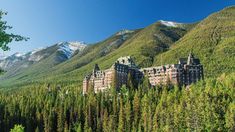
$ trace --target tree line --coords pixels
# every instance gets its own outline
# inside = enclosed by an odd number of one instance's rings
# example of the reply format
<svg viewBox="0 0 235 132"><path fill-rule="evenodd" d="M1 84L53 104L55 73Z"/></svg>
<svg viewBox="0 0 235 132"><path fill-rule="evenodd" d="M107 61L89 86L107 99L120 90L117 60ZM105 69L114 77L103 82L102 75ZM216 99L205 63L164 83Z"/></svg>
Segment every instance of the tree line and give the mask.
<svg viewBox="0 0 235 132"><path fill-rule="evenodd" d="M230 75L222 75L216 79L210 79L191 85L189 89L176 87L176 86L170 88L165 86L150 87L143 85L138 88L124 87L117 93L114 89L104 92L100 92L96 94L92 91L85 95L82 94L81 88L72 85L67 87L52 86L44 85L40 86L34 85L18 90L0 92L0 131L9 131L17 124L22 125L25 131L43 131L47 132L56 131L60 132L65 131L102 131L106 132L111 131L171 131L235 131L235 78L234 74Z"/></svg>

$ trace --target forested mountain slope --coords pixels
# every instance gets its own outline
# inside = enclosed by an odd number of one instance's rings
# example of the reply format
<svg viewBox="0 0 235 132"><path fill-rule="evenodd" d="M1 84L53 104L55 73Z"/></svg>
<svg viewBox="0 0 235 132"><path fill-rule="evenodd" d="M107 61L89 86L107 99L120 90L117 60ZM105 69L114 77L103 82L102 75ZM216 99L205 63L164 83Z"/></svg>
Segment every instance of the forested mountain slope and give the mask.
<svg viewBox="0 0 235 132"><path fill-rule="evenodd" d="M126 56L128 55L132 56L140 67L151 66L153 61L154 61L154 56L162 52L163 52L167 51L172 44L183 36L189 30L195 25L193 24L183 24L178 27L170 27L165 25L160 22L157 22L145 28L140 30L135 34L127 40L117 49L104 56L101 57L93 60L83 66L75 69L70 72L66 72L65 74L61 74L61 72L53 76L49 76L48 80L52 82L56 81L65 83L72 83L76 82L77 84L81 84L81 82L85 75L91 71L96 63L99 64L102 69L109 68L116 60L118 58L122 56ZM88 60L87 58L94 57L96 57L89 54L87 56L83 56L78 60L74 59L73 57L71 62L70 63L62 64L63 66L59 68L55 67L57 71L61 69L67 69L67 67L70 67L71 63L74 63L79 64L81 59ZM95 50L95 48L92 49Z"/></svg>
<svg viewBox="0 0 235 132"><path fill-rule="evenodd" d="M85 74L91 71L95 63L100 64L102 68L107 68L111 66L120 56L124 56L129 55L133 56L138 64L143 67L147 66L151 66L154 60L155 55L159 54L168 50L171 45L178 40L192 28L196 24L184 24L169 22L175 24L170 26L168 22L164 21L159 21L145 28L136 30L123 30L115 34L103 41L92 45L87 46L83 51L78 53L68 60L64 62L46 69L44 65L50 63L51 59L49 58L37 64L30 67L23 71L19 74L13 77L7 78L3 76L4 80L1 80L0 87L6 87L24 85L30 83L47 83L80 84Z"/></svg>
<svg viewBox="0 0 235 132"><path fill-rule="evenodd" d="M223 73L229 73L235 71L235 7L233 6L224 9L211 15L204 20L199 23L194 29L189 32L182 38L178 41L165 53L161 54L162 60L165 64L170 63L177 63L177 58L185 56L191 51L198 57L200 58L201 62L204 66L204 69L206 77L214 77ZM154 65L158 65L162 62L156 58L160 58L160 55L155 57Z"/></svg>
<svg viewBox="0 0 235 132"><path fill-rule="evenodd" d="M85 96L82 95L82 90L76 85L60 88L51 85L50 89L43 86L36 85L21 89L14 90L13 92L0 92L0 131L7 132L16 124L20 124L25 127L25 131L98 131L140 131L211 131L235 131L235 123L234 119L235 115L235 91L234 86L235 74L226 75L224 74L215 79L207 79L190 86L190 90L184 88L180 89L177 87L171 88L165 87L149 88L145 85L140 87L138 90L122 88L121 93L111 92L103 93L101 92L97 94L91 93Z"/></svg>
<svg viewBox="0 0 235 132"><path fill-rule="evenodd" d="M205 76L208 77L215 77L223 73L228 73L235 70L235 16L235 7L229 7L211 15L205 19L198 23L192 24L186 24L164 21L159 21L145 28L134 30L123 30L114 34L105 40L98 43L89 45L81 52L76 52L73 57L59 64L51 66L46 66L54 61L49 57L45 60L33 65L26 69L20 71L17 75L11 76L7 73L1 77L0 83L0 87L8 87L31 84L33 83L42 84L48 83L69 85L72 84L81 85L82 80L85 75L90 72L95 64L99 64L102 69L108 68L120 57L129 55L133 57L139 67L157 66L162 64L177 63L178 58L187 56L190 51L191 51L199 58L204 66Z"/></svg>

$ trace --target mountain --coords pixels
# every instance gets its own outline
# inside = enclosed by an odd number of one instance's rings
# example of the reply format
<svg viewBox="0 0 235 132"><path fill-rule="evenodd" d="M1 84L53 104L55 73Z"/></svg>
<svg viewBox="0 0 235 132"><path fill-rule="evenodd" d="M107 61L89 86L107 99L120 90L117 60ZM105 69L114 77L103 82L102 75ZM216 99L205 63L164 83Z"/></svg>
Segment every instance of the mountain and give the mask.
<svg viewBox="0 0 235 132"><path fill-rule="evenodd" d="M3 54L0 53L0 60L4 60L7 56Z"/></svg>
<svg viewBox="0 0 235 132"><path fill-rule="evenodd" d="M17 85L22 85L30 83L53 83L72 84L76 84L81 85L81 82L85 74L91 71L96 62L103 68L108 68L114 63L116 59L122 56L130 55L134 57L137 63L140 67L151 66L154 61L154 56L166 51L177 41L193 28L197 24L187 24L177 23L178 26L165 25L161 20L145 28L133 30L122 30L112 35L103 41L93 44L88 45L82 52L76 53L72 58L65 61L56 65L48 66L53 60L49 57L39 63L35 64L20 72L12 77L6 76L7 74L1 77L1 82L0 86L5 87L11 87ZM169 23L176 23L176 22L168 22Z"/></svg>
<svg viewBox="0 0 235 132"><path fill-rule="evenodd" d="M0 77L0 87L12 87L33 84L47 84L76 85L78 86L82 84L82 80L86 74L91 72L94 65L99 64L102 70L108 68L120 57L129 55L133 57L139 67L157 66L162 64L177 63L178 58L187 56L191 50L196 56L200 58L202 64L204 65L206 77L214 77L224 72L232 72L235 68L234 41L235 27L234 21L235 13L235 7L230 7L209 16L205 19L197 23L187 24L161 20L146 27L141 29L131 30L122 30L112 35L103 41L86 46L82 51L76 51L72 54L66 54L67 50L60 50L41 60L37 63L33 64L27 68L18 71L17 74L11 74L14 76L9 76L9 71L4 75ZM58 45L57 45L44 49L45 50L57 49ZM57 56L62 52L64 60Z"/></svg>
<svg viewBox="0 0 235 132"><path fill-rule="evenodd" d="M14 67L19 67L24 63L23 67L29 67L31 63L32 64L38 62L41 60L42 60L56 52L57 54L56 58L55 58L57 61L59 63L66 60L71 58L75 51L81 51L87 46L82 42L61 42L57 44L47 48L42 48L36 49L27 53L16 53L10 56L2 58L0 61L0 67L5 70L10 70Z"/></svg>
<svg viewBox="0 0 235 132"><path fill-rule="evenodd" d="M191 51L198 57L200 58L201 62L204 66L204 69L206 77L214 77L219 75L223 73L229 73L234 72L235 68L235 11L235 7L233 6L224 9L221 11L214 13L202 21L198 24L190 31L183 37L172 46L170 50L160 55L155 56L154 65L161 65L161 60L157 59L162 57L162 61L164 64L173 63L177 63L177 59L181 57L185 56Z"/></svg>
<svg viewBox="0 0 235 132"><path fill-rule="evenodd" d="M0 61L0 67L5 70L10 69L10 67L14 66L15 64L21 61L25 58L24 54L18 53L16 53L8 57L3 57Z"/></svg>
<svg viewBox="0 0 235 132"><path fill-rule="evenodd" d="M32 66L42 62L49 58L52 60L47 64L42 67L46 69L56 65L69 59L76 53L81 52L86 46L84 42L61 42L49 47L36 49L27 53L24 54L20 53L16 53L10 56L6 57L5 58L5 59L0 60L0 68L7 72L4 77L0 78L3 79L14 77Z"/></svg>

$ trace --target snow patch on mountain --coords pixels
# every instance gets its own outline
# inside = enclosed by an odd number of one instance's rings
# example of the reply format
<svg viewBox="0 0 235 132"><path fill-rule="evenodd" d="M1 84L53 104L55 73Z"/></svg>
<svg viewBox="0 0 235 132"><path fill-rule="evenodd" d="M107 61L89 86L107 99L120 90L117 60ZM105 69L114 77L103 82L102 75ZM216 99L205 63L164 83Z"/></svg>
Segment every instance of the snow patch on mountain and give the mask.
<svg viewBox="0 0 235 132"><path fill-rule="evenodd" d="M50 47L43 48L39 48L26 53L20 53L18 52L12 55L6 57L1 54L0 55L0 68L1 68L7 71L8 69L9 71L12 67L25 68L35 63L40 61L45 58L53 54L58 51L60 51L59 54L57 54L59 58L64 61L72 57L76 50L82 51L86 46L84 42L60 42L62 43L57 43L57 44ZM55 50L54 47L54 46L57 46Z"/></svg>
<svg viewBox="0 0 235 132"><path fill-rule="evenodd" d="M82 51L86 46L84 42L61 42L57 44L59 47L58 51L64 52L63 53L67 58L67 59L71 58L75 51L80 50L78 51Z"/></svg>
<svg viewBox="0 0 235 132"><path fill-rule="evenodd" d="M2 60L0 60L0 68L4 69L4 70L12 66L16 63L23 60L26 56L24 56L26 55L22 53L18 53L18 52L14 54L10 56L9 56Z"/></svg>
<svg viewBox="0 0 235 132"><path fill-rule="evenodd" d="M126 29L122 30L116 33L118 34L115 35L123 35L131 33L135 32L134 31L128 30L124 30Z"/></svg>
<svg viewBox="0 0 235 132"><path fill-rule="evenodd" d="M31 55L36 53L46 48L36 48L38 49L33 49L35 50L31 51L30 55L31 53Z"/></svg>
<svg viewBox="0 0 235 132"><path fill-rule="evenodd" d="M164 25L170 27L179 27L177 26L181 25L181 23L171 22L173 21L168 21L160 20L159 22Z"/></svg>
<svg viewBox="0 0 235 132"><path fill-rule="evenodd" d="M24 53L16 52L16 53L12 55L7 57L7 58L11 57L9 58L15 58L24 59L26 57L26 53Z"/></svg>

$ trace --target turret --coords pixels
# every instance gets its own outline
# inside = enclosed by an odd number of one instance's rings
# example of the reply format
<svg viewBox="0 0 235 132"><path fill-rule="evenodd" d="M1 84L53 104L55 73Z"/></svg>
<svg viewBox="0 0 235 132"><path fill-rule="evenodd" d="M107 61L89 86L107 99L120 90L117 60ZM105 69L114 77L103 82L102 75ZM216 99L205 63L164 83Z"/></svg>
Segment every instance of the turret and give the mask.
<svg viewBox="0 0 235 132"><path fill-rule="evenodd" d="M193 62L194 60L194 55L190 52L188 56L187 63L189 65L195 63Z"/></svg>
<svg viewBox="0 0 235 132"><path fill-rule="evenodd" d="M99 71L100 69L98 65L99 64L95 64L95 66L93 70L93 72Z"/></svg>

